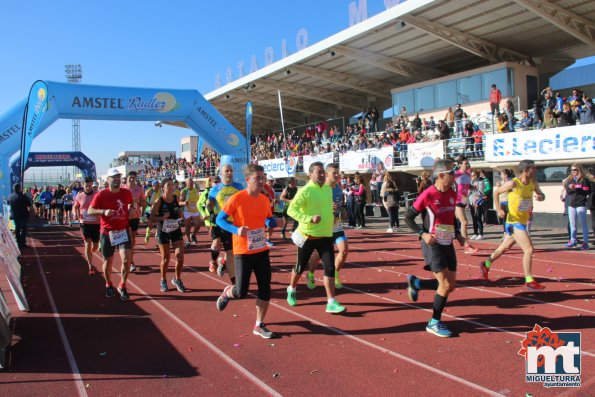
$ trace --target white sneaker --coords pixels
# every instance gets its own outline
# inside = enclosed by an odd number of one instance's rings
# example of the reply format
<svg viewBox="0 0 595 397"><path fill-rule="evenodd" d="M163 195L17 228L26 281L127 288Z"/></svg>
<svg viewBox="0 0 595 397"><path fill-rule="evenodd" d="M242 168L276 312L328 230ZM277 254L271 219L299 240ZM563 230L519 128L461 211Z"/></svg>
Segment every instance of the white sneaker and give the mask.
<svg viewBox="0 0 595 397"><path fill-rule="evenodd" d="M482 235L478 235L476 239L474 240L483 240L484 238L484 236Z"/></svg>
<svg viewBox="0 0 595 397"><path fill-rule="evenodd" d="M393 233L393 228L389 228L391 227L387 228L386 232L389 233Z"/></svg>
<svg viewBox="0 0 595 397"><path fill-rule="evenodd" d="M478 236L474 234L471 238L470 236L470 240L475 240L479 237Z"/></svg>

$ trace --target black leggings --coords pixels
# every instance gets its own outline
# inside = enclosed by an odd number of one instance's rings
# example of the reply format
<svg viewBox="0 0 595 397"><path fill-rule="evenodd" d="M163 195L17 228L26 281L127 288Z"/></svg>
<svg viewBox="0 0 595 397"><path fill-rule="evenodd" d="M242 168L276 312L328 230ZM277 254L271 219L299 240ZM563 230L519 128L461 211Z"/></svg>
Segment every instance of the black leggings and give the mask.
<svg viewBox="0 0 595 397"><path fill-rule="evenodd" d="M470 206L470 210L473 222L473 229L475 235L483 235L483 231L484 209L485 203L476 207L474 206Z"/></svg>
<svg viewBox="0 0 595 397"><path fill-rule="evenodd" d="M390 228L399 227L399 220L398 215L399 209L398 205L396 206L391 206L387 207L387 211L389 216L389 226Z"/></svg>
<svg viewBox="0 0 595 397"><path fill-rule="evenodd" d="M322 237L324 238L307 239L302 247L298 247L297 256L297 262L294 269L296 274L301 274L308 267L308 263L314 250L317 251L322 262L325 276L328 277L335 277L334 252L333 240L332 237Z"/></svg>
<svg viewBox="0 0 595 397"><path fill-rule="evenodd" d="M235 298L244 298L247 294L249 287L252 270L255 273L258 287L258 299L269 302L271 294L271 267L269 255L269 251L267 250L262 252L254 254L235 255L234 258L236 281L235 285L232 290L232 293Z"/></svg>
<svg viewBox="0 0 595 397"><path fill-rule="evenodd" d="M357 201L356 202L355 210L356 212L356 222L357 226L365 227L365 201L362 200L361 202Z"/></svg>
<svg viewBox="0 0 595 397"><path fill-rule="evenodd" d="M293 222L293 225L291 229L291 232L294 232L297 228L299 225L298 221L292 218L287 214L287 210L286 209L283 213L283 217L285 221L284 225L281 230L281 234L285 234L287 226L290 220L294 221Z"/></svg>

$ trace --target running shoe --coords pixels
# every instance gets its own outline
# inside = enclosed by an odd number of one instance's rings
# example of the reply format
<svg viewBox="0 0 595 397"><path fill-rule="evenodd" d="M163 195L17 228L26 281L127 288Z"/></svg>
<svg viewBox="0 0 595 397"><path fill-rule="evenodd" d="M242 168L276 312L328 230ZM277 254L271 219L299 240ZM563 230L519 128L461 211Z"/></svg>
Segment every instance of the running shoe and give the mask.
<svg viewBox="0 0 595 397"><path fill-rule="evenodd" d="M135 272L137 269L134 263L135 262L131 262L130 268L130 272Z"/></svg>
<svg viewBox="0 0 595 397"><path fill-rule="evenodd" d="M189 248L191 246L191 242L190 241L186 241L184 245L185 248Z"/></svg>
<svg viewBox="0 0 595 397"><path fill-rule="evenodd" d="M287 287L287 303L291 306L296 306L297 304L297 302L296 291L290 291L290 288L292 287Z"/></svg>
<svg viewBox="0 0 595 397"><path fill-rule="evenodd" d="M480 270L481 278L486 281L490 281L489 280L488 274L490 269L487 266L486 268L485 262L481 261L479 267L480 265Z"/></svg>
<svg viewBox="0 0 595 397"><path fill-rule="evenodd" d="M345 307L341 305L338 301L334 300L334 301L327 303L326 310L327 313L336 314L344 312L346 309Z"/></svg>
<svg viewBox="0 0 595 397"><path fill-rule="evenodd" d="M307 274L307 287L312 290L316 288L314 274L309 272Z"/></svg>
<svg viewBox="0 0 595 397"><path fill-rule="evenodd" d="M464 248L464 253L467 254L474 254L478 252L478 248L473 247L467 244Z"/></svg>
<svg viewBox="0 0 595 397"><path fill-rule="evenodd" d="M115 292L116 292L114 287L110 285L106 287L105 294L106 297L110 298L115 296Z"/></svg>
<svg viewBox="0 0 595 397"><path fill-rule="evenodd" d="M172 279L172 284L176 287L178 291L183 293L186 292L186 289L182 281L182 280L173 278L175 279Z"/></svg>
<svg viewBox="0 0 595 397"><path fill-rule="evenodd" d="M262 323L258 326L253 327L253 334L256 335L263 337L261 338L269 339L274 338L276 335L272 332L267 329L264 323Z"/></svg>
<svg viewBox="0 0 595 397"><path fill-rule="evenodd" d="M475 234L469 238L471 239L469 240L476 240L478 237L478 235L475 235Z"/></svg>
<svg viewBox="0 0 595 397"><path fill-rule="evenodd" d="M274 243L268 239L266 239L266 245L270 247L272 247L276 245L275 243Z"/></svg>
<svg viewBox="0 0 595 397"><path fill-rule="evenodd" d="M525 287L531 290L539 291L544 289L546 287L536 282L538 281L534 280L530 282L525 284Z"/></svg>
<svg viewBox="0 0 595 397"><path fill-rule="evenodd" d="M234 286L226 286L223 291L221 295L219 297L216 302L217 309L222 312L226 307L230 299L227 294L227 292Z"/></svg>
<svg viewBox="0 0 595 397"><path fill-rule="evenodd" d="M478 235L476 239L477 240L483 240L484 238L484 236L482 235Z"/></svg>
<svg viewBox="0 0 595 397"><path fill-rule="evenodd" d="M589 250L589 248L588 244L584 243L583 243L580 248L580 250Z"/></svg>
<svg viewBox="0 0 595 397"><path fill-rule="evenodd" d="M118 291L120 294L121 301L125 302L130 300L129 296L127 292L126 288L118 288Z"/></svg>
<svg viewBox="0 0 595 397"><path fill-rule="evenodd" d="M145 236L145 244L148 244L149 243L150 235L150 229L147 229Z"/></svg>
<svg viewBox="0 0 595 397"><path fill-rule="evenodd" d="M570 241L564 245L566 246L564 247L569 248L573 248L577 247L577 243L574 241Z"/></svg>
<svg viewBox="0 0 595 397"><path fill-rule="evenodd" d="M166 280L160 280L160 291L163 292L168 292L169 290Z"/></svg>
<svg viewBox="0 0 595 397"><path fill-rule="evenodd" d="M408 295L411 301L416 302L418 299L418 294L419 290L415 287L414 282L417 278L416 276L412 275L407 275Z"/></svg>
<svg viewBox="0 0 595 397"><path fill-rule="evenodd" d="M388 233L392 233L394 232L393 228L390 227L386 229L387 234Z"/></svg>
<svg viewBox="0 0 595 397"><path fill-rule="evenodd" d="M223 277L225 272L225 268L226 262L222 257L219 257L217 260L217 265L218 263L217 269L217 273L219 277Z"/></svg>
<svg viewBox="0 0 595 397"><path fill-rule="evenodd" d="M426 331L440 337L447 338L452 336L452 333L446 326L443 322L438 320L438 321L432 319L428 323L426 327Z"/></svg>
<svg viewBox="0 0 595 397"><path fill-rule="evenodd" d="M191 240L193 243L197 243L197 238L195 234L192 234L191 236Z"/></svg>
<svg viewBox="0 0 595 397"><path fill-rule="evenodd" d="M215 273L217 270L217 265L215 261L210 260L209 263L209 270L211 273Z"/></svg>

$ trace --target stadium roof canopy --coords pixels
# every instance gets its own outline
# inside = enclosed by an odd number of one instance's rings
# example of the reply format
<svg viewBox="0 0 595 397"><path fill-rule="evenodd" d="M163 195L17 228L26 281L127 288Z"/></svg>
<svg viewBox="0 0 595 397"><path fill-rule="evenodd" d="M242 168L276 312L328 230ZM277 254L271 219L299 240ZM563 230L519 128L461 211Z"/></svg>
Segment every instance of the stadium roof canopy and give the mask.
<svg viewBox="0 0 595 397"><path fill-rule="evenodd" d="M541 76L546 78L573 63L576 59L595 55L595 3L591 0L437 0L409 0L400 4L259 70L208 93L205 97L242 132L245 128L245 103L251 99L254 108L253 131L280 130L280 118L277 95L277 89L282 92L285 128L342 116L353 116L369 106L376 106L380 112L392 106L390 89L505 61L529 64L538 67Z"/></svg>

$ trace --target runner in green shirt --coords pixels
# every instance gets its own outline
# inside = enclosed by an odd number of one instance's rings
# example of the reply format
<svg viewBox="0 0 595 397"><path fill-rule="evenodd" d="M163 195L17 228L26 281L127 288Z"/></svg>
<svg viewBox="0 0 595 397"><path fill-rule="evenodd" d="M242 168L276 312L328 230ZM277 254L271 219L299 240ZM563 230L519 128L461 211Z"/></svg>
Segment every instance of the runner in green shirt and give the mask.
<svg viewBox="0 0 595 397"><path fill-rule="evenodd" d="M297 192L287 211L288 215L299 222L299 228L292 234L292 238L297 247L297 262L291 274L290 284L287 289L287 301L290 306L295 306L297 302L296 295L296 288L302 273L308 267L308 263L314 250L318 252L323 264L324 272L324 283L328 301L326 308L326 313L340 313L345 311L345 307L334 299L335 289L335 273L333 240L334 206L331 186L325 184L325 170L322 162L313 162L309 168L309 183Z"/></svg>

